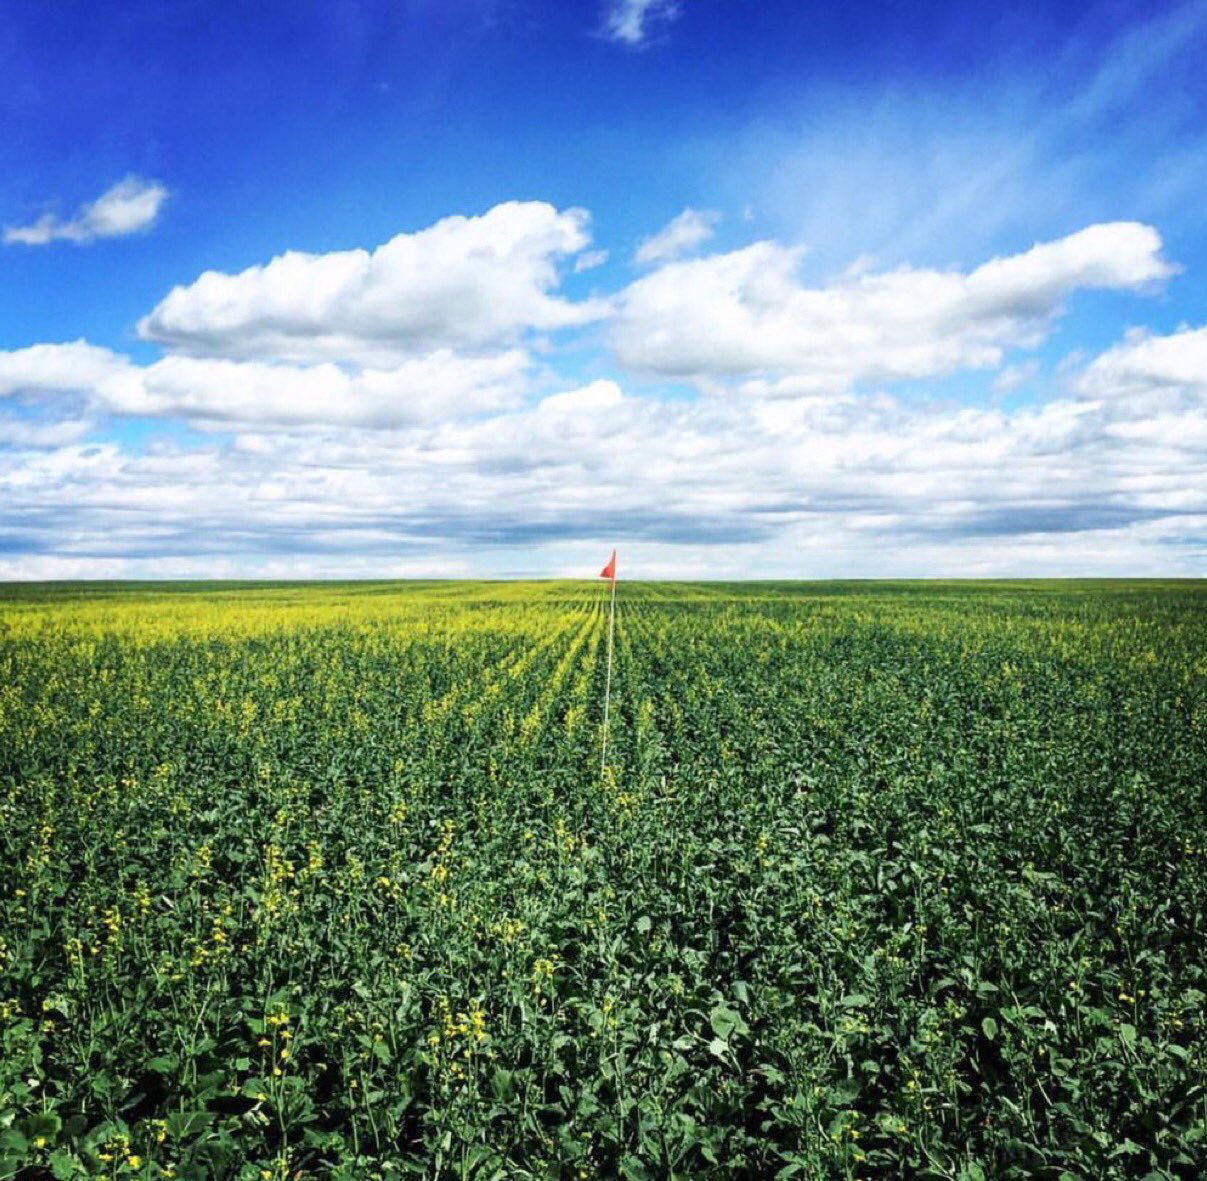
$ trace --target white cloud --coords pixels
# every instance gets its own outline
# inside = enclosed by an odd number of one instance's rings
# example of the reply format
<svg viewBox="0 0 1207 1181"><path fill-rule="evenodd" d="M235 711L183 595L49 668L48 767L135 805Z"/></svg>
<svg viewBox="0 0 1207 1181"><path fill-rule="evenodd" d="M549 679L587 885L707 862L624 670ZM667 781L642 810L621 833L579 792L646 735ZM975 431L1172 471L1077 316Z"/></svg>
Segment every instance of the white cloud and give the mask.
<svg viewBox="0 0 1207 1181"><path fill-rule="evenodd" d="M1032 358L1019 364L1005 367L998 373L993 382L993 387L996 392L1003 394L1011 393L1023 387L1034 380L1039 375L1041 367L1038 359Z"/></svg>
<svg viewBox="0 0 1207 1181"><path fill-rule="evenodd" d="M518 403L529 364L527 355L519 349L484 358L465 358L443 350L384 369L369 368L350 374L329 362L310 367L167 356L140 373L140 396L125 412L181 417L199 423L281 426L318 424L386 428L503 410Z"/></svg>
<svg viewBox="0 0 1207 1181"><path fill-rule="evenodd" d="M713 236L720 215L713 211L699 210L688 207L655 234L643 240L634 256L634 262L640 265L667 261L682 256Z"/></svg>
<svg viewBox="0 0 1207 1181"><path fill-rule="evenodd" d="M3 236L6 244L44 245L60 239L84 244L102 238L125 236L151 228L169 194L161 183L130 176L111 187L95 201L82 207L72 219L63 220L48 212L30 225L5 227Z"/></svg>
<svg viewBox="0 0 1207 1181"><path fill-rule="evenodd" d="M299 427L319 424L385 428L502 410L517 404L526 382L530 361L524 350L514 349L487 357L462 357L443 349L387 368L366 368L350 373L332 363L302 366L170 355L144 367L106 349L79 342L59 345L45 344L0 354L0 394L19 394L41 402L67 394L83 395L98 412L183 419L199 426Z"/></svg>
<svg viewBox="0 0 1207 1181"><path fill-rule="evenodd" d="M1136 449L1147 448L1155 473L1171 462L1170 455L1196 455L1201 470L1203 457L1207 455L1207 327L1185 328L1164 337L1137 330L1093 361L1074 383L1083 398L1096 400L1109 424L1108 433Z"/></svg>
<svg viewBox="0 0 1207 1181"><path fill-rule="evenodd" d="M338 425L382 429L501 411L519 403L529 383L533 363L521 338L587 322L605 313L606 301L571 303L557 296L559 261L583 253L589 242L587 213L534 202L498 205L479 218L451 217L414 234L400 234L374 251L356 250L319 255L289 253L235 275L208 272L186 287L177 287L138 325L142 336L167 345L167 355L149 365L84 342L37 345L0 354L0 395L17 394L26 402L85 401L95 412L181 419L196 426L276 429Z"/></svg>
<svg viewBox="0 0 1207 1181"><path fill-rule="evenodd" d="M1135 332L1095 359L1066 363L1051 376L1067 395L1032 407L944 406L852 387L852 383L998 364L1005 349L1038 343L1069 293L1081 287L1143 288L1170 273L1154 230L1133 223L1108 224L963 272L852 269L827 286L807 288L798 277L800 253L771 241L690 262L669 262L609 300L620 359L656 372L684 372L715 396L647 397L600 373L590 351L557 351L537 334L604 311L566 303L557 294L558 264L586 250L585 216L535 205L499 207L480 219L453 219L373 252L281 258L242 275L198 279L162 317L189 347L145 363L81 340L0 352L0 573L400 573L431 568L488 571L497 557L509 574L520 552L529 572L564 570L583 546L619 542L648 561L648 572L801 575L1189 571L1207 558L1206 328L1159 337ZM91 416L147 416L212 432L127 446L88 440ZM558 362L583 376L557 380Z"/></svg>
<svg viewBox="0 0 1207 1181"><path fill-rule="evenodd" d="M548 331L586 323L603 313L597 303L571 303L551 293L558 283L558 261L583 251L589 244L588 215L582 210L559 211L544 202L508 202L476 217L450 216L419 232L400 234L371 252L359 249L316 255L292 251L233 275L209 271L187 286L177 287L138 324L140 335L177 351L203 356L291 360L354 359L373 364L441 348L480 349L510 343L527 330Z"/></svg>
<svg viewBox="0 0 1207 1181"><path fill-rule="evenodd" d="M640 47L647 43L651 26L657 23L666 23L679 16L680 6L677 0L611 0L605 16L604 33L610 39L634 48Z"/></svg>
<svg viewBox="0 0 1207 1181"><path fill-rule="evenodd" d="M36 566L50 553L63 562L169 563L179 573L206 571L214 554L234 563L233 572L263 571L288 558L291 573L389 572L409 562L468 562L478 571L519 551L532 569L564 568L565 554L598 541L615 541L644 556L649 573L797 574L1191 573L1207 559L1207 483L1203 408L1183 401L1184 358L1153 339L1126 341L1087 367L1072 397L1018 409L937 406L880 394L762 400L737 397L664 402L631 395L605 379L486 417L423 421L369 431L356 416L331 427L244 433L232 444L163 444L139 455L112 444L0 450L0 531ZM228 364L193 360L205 382L183 370L146 381L162 398L193 397ZM1127 372L1122 395L1104 393L1106 372ZM324 406L333 395L324 389L296 394ZM273 375L260 395L270 408L278 396ZM170 375L187 394L168 391Z"/></svg>
<svg viewBox="0 0 1207 1181"><path fill-rule="evenodd" d="M81 441L94 427L94 422L88 417L31 417L6 414L0 414L0 447L33 449L56 448Z"/></svg>
<svg viewBox="0 0 1207 1181"><path fill-rule="evenodd" d="M54 344L39 344L0 353L0 397L28 391L35 393L62 393L87 391L128 368L127 360L109 349L92 345L81 339L73 342Z"/></svg>
<svg viewBox="0 0 1207 1181"><path fill-rule="evenodd" d="M597 412L604 412L624 402L623 393L617 383L609 380L598 380L578 389L548 396L541 400L537 407L537 413L547 415L591 415Z"/></svg>
<svg viewBox="0 0 1207 1181"><path fill-rule="evenodd" d="M576 259L573 267L574 273L581 273L599 266L607 262L609 255L608 250L591 250L580 254Z"/></svg>
<svg viewBox="0 0 1207 1181"><path fill-rule="evenodd" d="M1006 348L1035 346L1044 338L1065 297L1080 288L1139 289L1169 276L1174 270L1161 256L1157 231L1136 222L1103 223L1013 256L995 259L968 273L903 268L886 273L849 275L826 287L808 288L797 277L802 252L766 240L732 252L668 264L631 284L621 295L612 339L618 358L629 366L662 374L701 379L769 375L791 376L820 388L841 388L858 379L916 378L999 365Z"/></svg>
<svg viewBox="0 0 1207 1181"><path fill-rule="evenodd" d="M1171 399L1181 393L1194 396L1201 400L1207 399L1207 326L1194 329L1186 327L1170 335L1160 336L1141 331L1130 333L1122 343L1108 350L1090 364L1080 382L1080 389L1088 395L1115 398L1163 393Z"/></svg>

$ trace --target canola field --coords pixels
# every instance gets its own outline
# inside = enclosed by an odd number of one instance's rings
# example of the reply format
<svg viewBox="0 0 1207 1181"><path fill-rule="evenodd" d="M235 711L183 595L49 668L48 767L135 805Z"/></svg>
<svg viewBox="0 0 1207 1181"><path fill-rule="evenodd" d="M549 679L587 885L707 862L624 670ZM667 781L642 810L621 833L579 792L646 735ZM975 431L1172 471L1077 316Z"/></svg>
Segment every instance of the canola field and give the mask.
<svg viewBox="0 0 1207 1181"><path fill-rule="evenodd" d="M608 771L599 771L608 587L590 582L0 587L0 1178L627 1178L1196 1179L1207 1171L1207 591L1190 583L619 585Z"/></svg>

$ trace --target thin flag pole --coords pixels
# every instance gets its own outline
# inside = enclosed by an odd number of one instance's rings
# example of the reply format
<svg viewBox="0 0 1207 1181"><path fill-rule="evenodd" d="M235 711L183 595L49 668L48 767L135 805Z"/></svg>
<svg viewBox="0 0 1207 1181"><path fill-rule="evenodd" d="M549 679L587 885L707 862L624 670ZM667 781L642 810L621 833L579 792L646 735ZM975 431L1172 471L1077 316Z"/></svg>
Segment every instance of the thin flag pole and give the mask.
<svg viewBox="0 0 1207 1181"><path fill-rule="evenodd" d="M613 657L616 585L616 555L614 550L612 557L604 573L610 572L611 585L605 696L605 705L603 723L603 735L601 761L601 778L606 772L609 729L610 691Z"/></svg>

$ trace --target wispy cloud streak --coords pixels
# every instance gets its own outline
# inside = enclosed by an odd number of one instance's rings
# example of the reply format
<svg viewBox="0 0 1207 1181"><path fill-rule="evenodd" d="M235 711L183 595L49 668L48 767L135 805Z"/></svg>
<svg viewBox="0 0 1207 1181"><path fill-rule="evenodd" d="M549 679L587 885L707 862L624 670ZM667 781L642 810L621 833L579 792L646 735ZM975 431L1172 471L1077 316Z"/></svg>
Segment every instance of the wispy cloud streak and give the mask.
<svg viewBox="0 0 1207 1181"><path fill-rule="evenodd" d="M5 227L3 234L4 243L31 246L43 246L59 240L83 244L99 239L125 236L147 230L155 223L168 196L168 190L160 183L130 176L114 185L94 201L80 208L74 217L64 220L49 212L28 225Z"/></svg>

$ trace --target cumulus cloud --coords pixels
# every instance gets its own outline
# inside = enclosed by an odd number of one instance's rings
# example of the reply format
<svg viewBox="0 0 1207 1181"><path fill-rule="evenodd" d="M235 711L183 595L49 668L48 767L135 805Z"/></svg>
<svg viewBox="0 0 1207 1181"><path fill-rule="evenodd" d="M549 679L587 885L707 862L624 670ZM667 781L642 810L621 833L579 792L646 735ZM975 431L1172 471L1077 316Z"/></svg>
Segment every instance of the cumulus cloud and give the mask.
<svg viewBox="0 0 1207 1181"><path fill-rule="evenodd" d="M680 7L678 0L611 0L605 14L604 33L610 39L633 48L639 48L647 43L652 28L658 24L668 23L679 15Z"/></svg>
<svg viewBox="0 0 1207 1181"><path fill-rule="evenodd" d="M56 448L82 440L94 427L95 423L87 417L30 416L26 415L0 414L0 448L35 449Z"/></svg>
<svg viewBox="0 0 1207 1181"><path fill-rule="evenodd" d="M559 261L578 254L589 245L588 214L578 209L559 211L544 202L508 202L475 217L453 216L417 232L400 234L372 251L357 249L316 255L292 251L236 274L206 272L189 285L176 287L137 325L141 336L183 353L233 359L361 359L371 362L444 348L477 350L511 342L528 330L547 331L585 324L603 312L595 302L573 303L556 295Z"/></svg>
<svg viewBox="0 0 1207 1181"><path fill-rule="evenodd" d="M1154 469L1170 462L1170 453L1188 453L1198 457L1201 480L1202 460L1207 454L1207 327L1185 328L1168 335L1154 335L1142 330L1129 333L1126 339L1092 361L1074 384L1083 398L1094 399L1109 422L1108 433L1135 448L1148 447Z"/></svg>
<svg viewBox="0 0 1207 1181"><path fill-rule="evenodd" d="M88 391L127 368L128 363L122 356L106 348L92 345L81 339L70 343L38 344L11 351L0 351L0 397L26 392L47 394Z"/></svg>
<svg viewBox="0 0 1207 1181"><path fill-rule="evenodd" d="M77 342L58 345L46 344L0 354L0 395L19 394L40 401L71 393L85 398L96 411L124 415L183 419L197 426L247 426L272 427L344 425L378 429L502 410L516 404L526 384L530 362L526 351L514 349L486 357L463 357L444 349L385 368L366 368L350 373L331 362L305 366L170 355L143 367L106 349Z"/></svg>
<svg viewBox="0 0 1207 1181"><path fill-rule="evenodd" d="M603 412L621 404L624 399L622 391L616 382L604 379L574 390L547 396L538 403L537 412L544 415L590 416L596 412Z"/></svg>
<svg viewBox="0 0 1207 1181"><path fill-rule="evenodd" d="M668 261L689 252L713 236L720 215L713 211L699 210L688 207L655 234L643 240L634 256L634 262L640 265Z"/></svg>
<svg viewBox="0 0 1207 1181"><path fill-rule="evenodd" d="M769 241L695 260L671 262L633 283L621 294L612 339L619 360L638 369L687 378L790 376L822 388L840 387L859 379L915 378L999 365L1006 348L1033 347L1044 338L1068 295L1078 289L1138 289L1170 276L1174 268L1161 257L1161 240L1154 229L1136 222L1103 223L1013 256L995 259L967 273L906 268L879 274L855 273L825 287L805 287L797 277L803 252Z"/></svg>
<svg viewBox="0 0 1207 1181"><path fill-rule="evenodd" d="M1200 399L1207 399L1207 326L1194 329L1187 327L1169 335L1153 335L1142 330L1133 332L1121 343L1102 354L1088 367L1080 382L1080 389L1087 394L1115 398L1164 392L1170 397L1183 392Z"/></svg>
<svg viewBox="0 0 1207 1181"><path fill-rule="evenodd" d="M1160 383L1179 367L1122 355L1146 342L1131 339L1087 366L1069 397L1017 409L937 406L881 394L766 400L735 398L662 401L627 394L616 381L600 380L486 417L413 422L400 428L245 432L231 442L196 447L170 443L137 455L114 444L0 451L0 534L10 539L9 552L71 559L194 562L199 570L218 552L247 569L295 554L294 572L372 570L372 563L427 559L440 552L459 562L488 546L554 553L592 539L619 538L679 573L723 542L731 574L1191 572L1207 557L1207 474L1203 472L1204 415ZM1126 397L1088 392L1106 370L1129 372Z"/></svg>
<svg viewBox="0 0 1207 1181"><path fill-rule="evenodd" d="M45 245L57 240L87 243L97 239L123 236L146 230L154 224L169 193L161 183L130 176L114 185L93 202L82 207L73 218L63 220L48 212L29 225L5 227L3 236L6 244Z"/></svg>
<svg viewBox="0 0 1207 1181"><path fill-rule="evenodd" d="M291 252L237 274L204 273L195 282L176 288L138 324L142 337L164 344L167 355L148 365L89 343L46 344L0 353L0 395L17 394L26 402L83 400L94 412L182 420L203 428L350 426L383 429L504 410L519 403L530 382L532 363L523 338L585 323L607 311L604 300L574 304L558 296L559 262L577 257L593 264L586 212L534 202L498 205L479 217L449 217L419 232L401 234L373 251L355 250L316 255Z"/></svg>
<svg viewBox="0 0 1207 1181"><path fill-rule="evenodd" d="M1166 337L1134 332L1096 358L1073 361L1053 373L1065 394L1036 406L945 406L898 396L870 382L997 364L1007 349L1039 343L1070 293L1082 287L1142 289L1171 273L1154 230L1131 223L1105 224L966 271L852 269L827 286L809 288L799 279L800 253L770 241L692 261L670 261L598 305L570 304L559 295L558 272L588 248L584 215L535 204L501 206L477 219L453 218L369 252L284 256L243 274L207 276L171 295L143 322L167 353L147 363L82 340L0 352L0 573L213 573L222 559L232 573L403 573L432 569L484 571L483 551L538 553L530 565L564 570L579 546L618 539L649 560L649 573L691 573L723 542L727 565L706 570L734 575L1180 572L1207 560L1207 356L1207 329L1187 327ZM649 397L614 374L592 380L592 353L556 351L539 335L608 313L617 356L640 369L688 376L717 396ZM205 431L131 446L88 438L92 420L115 415L155 418ZM557 362L570 362L583 380L556 379Z"/></svg>

